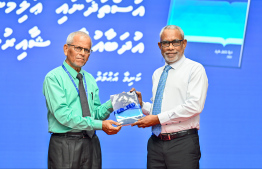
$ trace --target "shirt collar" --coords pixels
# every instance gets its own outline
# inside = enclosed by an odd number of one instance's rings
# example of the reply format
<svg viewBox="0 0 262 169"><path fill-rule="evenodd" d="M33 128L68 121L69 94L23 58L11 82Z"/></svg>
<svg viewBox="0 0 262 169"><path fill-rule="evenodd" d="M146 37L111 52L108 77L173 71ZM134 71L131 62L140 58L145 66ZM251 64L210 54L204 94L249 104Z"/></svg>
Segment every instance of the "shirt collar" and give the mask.
<svg viewBox="0 0 262 169"><path fill-rule="evenodd" d="M169 65L174 69L177 69L185 60L186 58L184 54L179 60ZM165 66L169 64L165 63Z"/></svg>
<svg viewBox="0 0 262 169"><path fill-rule="evenodd" d="M70 74L75 80L77 75L78 73L75 69L74 69L64 61L63 64L66 68ZM80 73L83 75L83 71L81 68L80 72L78 72Z"/></svg>

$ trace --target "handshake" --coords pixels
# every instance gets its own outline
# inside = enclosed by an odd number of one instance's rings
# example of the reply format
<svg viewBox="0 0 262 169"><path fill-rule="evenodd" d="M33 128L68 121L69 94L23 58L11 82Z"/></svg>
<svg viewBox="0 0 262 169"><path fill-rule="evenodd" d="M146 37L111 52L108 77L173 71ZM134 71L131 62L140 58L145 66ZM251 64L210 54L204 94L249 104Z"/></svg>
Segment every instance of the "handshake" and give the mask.
<svg viewBox="0 0 262 169"><path fill-rule="evenodd" d="M109 135L117 134L120 130L122 126L122 125L131 124L131 126L135 126L136 124L139 128L141 127L143 128L152 126L160 123L157 115L148 115L144 118L141 109L142 101L142 97L141 92L135 90L135 88L132 88L129 93L134 92L136 93L135 97L132 97L132 94L130 94L122 93L117 95L111 96L111 101L113 105L114 111L116 117L119 122L116 122L112 120L107 120L103 121L102 126L102 130ZM131 104L128 100L129 97L132 102ZM116 124L116 127L112 126Z"/></svg>

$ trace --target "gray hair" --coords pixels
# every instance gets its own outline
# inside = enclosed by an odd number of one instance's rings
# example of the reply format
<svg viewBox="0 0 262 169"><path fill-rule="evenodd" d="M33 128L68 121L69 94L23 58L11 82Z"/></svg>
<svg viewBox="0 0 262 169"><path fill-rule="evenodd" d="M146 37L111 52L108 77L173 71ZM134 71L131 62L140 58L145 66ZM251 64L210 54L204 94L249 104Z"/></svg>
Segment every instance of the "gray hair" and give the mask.
<svg viewBox="0 0 262 169"><path fill-rule="evenodd" d="M167 29L177 29L180 33L182 37L183 40L184 38L184 33L182 29L178 26L174 25L168 25L163 28L162 29L160 33L160 38L161 38L163 31Z"/></svg>
<svg viewBox="0 0 262 169"><path fill-rule="evenodd" d="M89 35L89 34L86 33L82 31L75 31L77 32L73 32L68 35L66 42L66 44L70 44L73 43L73 39L76 35L80 35L85 37L89 37L91 41L91 47L92 45L92 41Z"/></svg>

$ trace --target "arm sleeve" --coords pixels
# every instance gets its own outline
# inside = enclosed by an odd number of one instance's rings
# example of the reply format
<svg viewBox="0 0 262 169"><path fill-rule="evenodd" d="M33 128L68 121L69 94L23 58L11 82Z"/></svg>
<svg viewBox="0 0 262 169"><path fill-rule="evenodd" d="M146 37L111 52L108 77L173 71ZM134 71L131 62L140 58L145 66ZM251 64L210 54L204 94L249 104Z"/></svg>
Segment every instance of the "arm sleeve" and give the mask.
<svg viewBox="0 0 262 169"><path fill-rule="evenodd" d="M56 119L59 123L63 125L73 129L84 130L95 130L102 129L102 121L98 120L93 119L95 118L89 117L84 117L77 115L77 114L74 109L68 106L64 89L62 87L55 76L49 76L45 78L43 90L46 100L47 106L49 111Z"/></svg>
<svg viewBox="0 0 262 169"><path fill-rule="evenodd" d="M187 91L186 95L186 99L184 103L175 107L174 109L165 112L161 112L158 116L161 124L163 125L173 123L177 123L188 120L188 119L193 117L201 113L204 107L204 105L206 97L208 85L208 81L205 70L203 66L199 66L192 70L191 75L189 78L189 82Z"/></svg>
<svg viewBox="0 0 262 169"><path fill-rule="evenodd" d="M108 118L110 114L113 110L113 109L112 105L111 100L109 100L103 104L101 106L101 103L99 97L99 90L97 85L95 84L94 102L94 108L93 112L94 110L95 119L100 120L104 120Z"/></svg>
<svg viewBox="0 0 262 169"><path fill-rule="evenodd" d="M149 115L150 113L152 104L149 102L143 102L142 111L144 115Z"/></svg>

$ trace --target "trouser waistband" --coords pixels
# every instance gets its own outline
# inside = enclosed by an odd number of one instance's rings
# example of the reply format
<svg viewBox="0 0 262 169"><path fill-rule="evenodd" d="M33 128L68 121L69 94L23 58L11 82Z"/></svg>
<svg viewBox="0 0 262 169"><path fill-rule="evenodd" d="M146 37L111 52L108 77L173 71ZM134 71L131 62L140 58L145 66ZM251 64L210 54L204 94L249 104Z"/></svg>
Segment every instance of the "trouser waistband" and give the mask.
<svg viewBox="0 0 262 169"><path fill-rule="evenodd" d="M194 129L183 130L178 132L170 133L162 133L158 136L157 136L153 134L154 136L161 139L162 140L167 141L165 140L170 140L181 137L191 134L195 134L199 132L198 131L195 127Z"/></svg>
<svg viewBox="0 0 262 169"><path fill-rule="evenodd" d="M84 138L90 138L85 131L81 132L74 132L60 133L52 133L52 135L57 136L71 137ZM97 134L96 133L95 131L93 137Z"/></svg>

